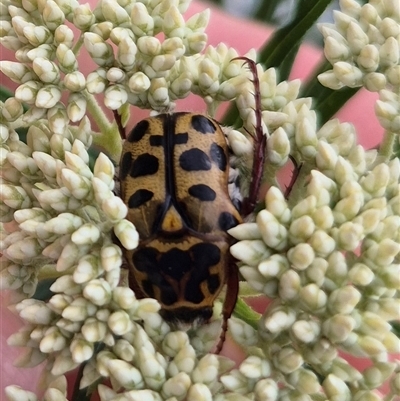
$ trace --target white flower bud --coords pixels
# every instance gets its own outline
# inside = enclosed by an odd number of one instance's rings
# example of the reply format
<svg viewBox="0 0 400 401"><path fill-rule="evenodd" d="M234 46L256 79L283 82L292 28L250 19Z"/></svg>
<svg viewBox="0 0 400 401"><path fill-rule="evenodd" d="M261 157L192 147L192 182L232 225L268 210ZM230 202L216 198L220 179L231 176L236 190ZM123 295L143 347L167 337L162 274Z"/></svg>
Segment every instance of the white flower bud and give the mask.
<svg viewBox="0 0 400 401"><path fill-rule="evenodd" d="M93 58L94 62L100 66L108 66L112 65L113 61L114 61L113 50L110 44L106 43L103 38L98 35L91 32L85 32L84 37L84 43L87 50L92 58Z"/></svg>
<svg viewBox="0 0 400 401"><path fill-rule="evenodd" d="M331 36L325 37L324 46L324 54L331 64L333 64L339 61L344 61L348 60L350 54L350 50L348 46L342 41L335 38Z"/></svg>
<svg viewBox="0 0 400 401"><path fill-rule="evenodd" d="M103 15L107 16L107 19L112 22L114 26L125 25L131 23L129 14L125 10L124 8L119 5L117 1L113 0L103 0L101 4L101 8Z"/></svg>
<svg viewBox="0 0 400 401"><path fill-rule="evenodd" d="M103 93L105 90L106 86L108 82L106 78L106 70L101 68L100 68L95 71L91 73L87 76L86 83L86 88L90 94L96 94Z"/></svg>
<svg viewBox="0 0 400 401"><path fill-rule="evenodd" d="M130 316L124 311L120 310L111 314L107 322L108 326L113 333L118 336L124 335L132 330L133 324L130 318Z"/></svg>
<svg viewBox="0 0 400 401"><path fill-rule="evenodd" d="M292 326L296 319L296 312L292 309L287 307L279 306L277 308L269 310L266 315L262 320L262 324L265 329L269 332L275 334L286 330Z"/></svg>
<svg viewBox="0 0 400 401"><path fill-rule="evenodd" d="M15 98L20 101L23 102L30 104L30 105L35 103L37 94L42 86L39 82L31 81L27 81L29 82L24 83L17 88L15 92ZM53 105L57 103L56 101Z"/></svg>
<svg viewBox="0 0 400 401"><path fill-rule="evenodd" d="M72 359L75 363L80 363L84 362L88 360L92 357L94 349L94 344L87 341L82 338L83 339L74 339L71 343L70 348Z"/></svg>
<svg viewBox="0 0 400 401"><path fill-rule="evenodd" d="M350 316L341 314L337 314L323 322L322 327L323 334L331 341L335 344L340 343L344 343L348 339L350 335L353 331L356 325L356 321Z"/></svg>
<svg viewBox="0 0 400 401"><path fill-rule="evenodd" d="M40 325L50 325L54 318L55 314L48 306L45 302L37 300L31 299L26 299L16 305L16 309L20 317L26 321L33 324Z"/></svg>
<svg viewBox="0 0 400 401"><path fill-rule="evenodd" d="M333 70L329 70L325 72L320 74L319 74L317 78L320 83L324 86L333 90L338 90L344 87L345 86L336 76L336 75Z"/></svg>
<svg viewBox="0 0 400 401"><path fill-rule="evenodd" d="M73 122L77 122L81 120L85 115L86 111L87 101L85 95L82 93L71 93L68 98L67 114L68 114L69 119Z"/></svg>
<svg viewBox="0 0 400 401"><path fill-rule="evenodd" d="M349 46L353 54L359 54L364 46L365 47L369 43L369 39L367 35L358 23L351 21L347 27L346 38L348 40Z"/></svg>
<svg viewBox="0 0 400 401"><path fill-rule="evenodd" d="M14 209L22 209L27 208L31 206L31 202L30 198L24 189L21 187L10 185L2 184L0 193L0 197L1 201L5 203L8 206Z"/></svg>
<svg viewBox="0 0 400 401"><path fill-rule="evenodd" d="M73 274L73 278L75 283L79 284L87 282L99 276L103 272L99 263L99 259L95 256L90 254L84 256L80 258Z"/></svg>
<svg viewBox="0 0 400 401"><path fill-rule="evenodd" d="M108 304L111 299L111 288L109 284L103 279L95 279L88 282L85 286L83 292L83 296L94 304L98 306L102 306Z"/></svg>
<svg viewBox="0 0 400 401"><path fill-rule="evenodd" d="M159 40L155 37L151 36L141 36L143 37L139 37L136 43L138 50L145 55L151 58L159 54L161 49L161 44Z"/></svg>
<svg viewBox="0 0 400 401"><path fill-rule="evenodd" d="M334 250L336 245L334 239L328 235L325 231L318 229L311 236L308 241L308 242L313 248L316 254L323 257L328 255Z"/></svg>
<svg viewBox="0 0 400 401"><path fill-rule="evenodd" d="M145 92L150 86L150 79L142 72L136 72L136 73L132 75L128 82L129 89L135 94L139 94Z"/></svg>
<svg viewBox="0 0 400 401"><path fill-rule="evenodd" d="M232 236L238 240L242 240L249 239L249 240L256 239L261 239L261 235L258 228L257 223L242 223L228 230L228 233Z"/></svg>
<svg viewBox="0 0 400 401"><path fill-rule="evenodd" d="M134 249L138 246L139 236L134 225L129 221L124 219L119 221L114 227L114 232L124 248L128 250Z"/></svg>
<svg viewBox="0 0 400 401"><path fill-rule="evenodd" d="M13 122L23 114L23 109L22 104L15 98L11 97L7 99L6 99L3 106L5 106L1 109L1 113L4 118L9 122ZM7 139L4 137L3 131L3 128L1 128L2 133L0 134L1 142L3 142ZM7 138L8 138L8 132L7 134Z"/></svg>
<svg viewBox="0 0 400 401"><path fill-rule="evenodd" d="M244 263L251 266L257 266L260 261L269 256L271 252L268 249L263 241L259 240L242 240L231 246L230 251L233 256Z"/></svg>
<svg viewBox="0 0 400 401"><path fill-rule="evenodd" d="M195 383L190 387L188 392L187 397L188 400L199 401L212 401L213 397L211 392L209 388L204 384L200 383Z"/></svg>
<svg viewBox="0 0 400 401"><path fill-rule="evenodd" d="M290 144L289 139L285 131L282 127L277 128L270 136L267 142L268 156L268 161L276 165L281 166L287 162L290 151Z"/></svg>
<svg viewBox="0 0 400 401"><path fill-rule="evenodd" d="M255 396L254 400L257 401L274 401L278 400L279 392L278 384L272 379L264 379L257 381L257 382L254 388L254 396Z"/></svg>
<svg viewBox="0 0 400 401"><path fill-rule="evenodd" d="M233 152L237 156L250 155L253 149L253 145L251 141L244 135L240 132L236 130L232 129L230 129L227 134L228 140Z"/></svg>
<svg viewBox="0 0 400 401"><path fill-rule="evenodd" d="M189 53L193 55L193 54L197 54L203 51L207 44L207 36L205 33L201 32L196 32L192 33L187 34L187 45L185 45Z"/></svg>
<svg viewBox="0 0 400 401"><path fill-rule="evenodd" d="M376 46L369 44L362 48L360 53L357 58L357 61L358 65L362 67L365 72L373 72L377 70L379 66L379 51Z"/></svg>
<svg viewBox="0 0 400 401"><path fill-rule="evenodd" d="M351 88L355 88L361 86L362 86L362 79L363 75L361 71L356 67L346 62L336 62L333 67L333 71L338 80L339 80L345 85Z"/></svg>
<svg viewBox="0 0 400 401"><path fill-rule="evenodd" d="M135 3L132 7L130 16L131 16L132 31L135 35L139 37L148 35L149 36L153 36L154 22L153 18L149 14L147 8L144 3Z"/></svg>
<svg viewBox="0 0 400 401"><path fill-rule="evenodd" d="M101 234L99 228L93 224L89 223L88 223L81 226L72 234L71 238L72 242L78 245L93 244L97 242L100 237Z"/></svg>
<svg viewBox="0 0 400 401"><path fill-rule="evenodd" d="M139 388L143 387L143 378L139 370L127 362L122 360L114 359L110 359L107 363L107 368L110 374L117 381L119 385L127 389L132 389Z"/></svg>
<svg viewBox="0 0 400 401"><path fill-rule="evenodd" d="M86 31L87 30L95 23L96 19L91 10L90 9L90 5L88 4L79 4L73 8L73 25L82 31Z"/></svg>
<svg viewBox="0 0 400 401"><path fill-rule="evenodd" d="M59 87L54 85L46 85L38 91L36 98L35 105L36 107L49 109L53 107L60 101L61 97L61 91Z"/></svg>
<svg viewBox="0 0 400 401"><path fill-rule="evenodd" d="M257 225L262 237L262 238L266 245L277 250L281 250L286 247L287 241L287 229L281 224L279 222L272 213L271 213L265 209L258 213L256 219Z"/></svg>
<svg viewBox="0 0 400 401"><path fill-rule="evenodd" d="M30 391L23 390L21 387L15 385L12 385L5 387L4 391L8 400L11 401L37 401L38 399L34 393Z"/></svg>
<svg viewBox="0 0 400 401"><path fill-rule="evenodd" d="M178 399L182 399L186 396L190 386L191 382L189 375L183 372L179 372L176 376L172 377L166 381L164 383L162 387L161 393L163 397L168 398L173 397L177 397Z"/></svg>
<svg viewBox="0 0 400 401"><path fill-rule="evenodd" d="M151 81L151 84L149 90L148 99L151 105L156 108L162 106L167 106L170 100L168 90L168 84L165 78L156 78Z"/></svg>
<svg viewBox="0 0 400 401"><path fill-rule="evenodd" d="M298 320L292 324L291 330L294 336L299 340L304 343L313 343L320 335L321 329L319 323L312 321Z"/></svg>
<svg viewBox="0 0 400 401"><path fill-rule="evenodd" d="M65 133L67 125L69 121L64 105L62 103L58 103L53 107L47 110L47 116L49 127L53 133L61 135Z"/></svg>
<svg viewBox="0 0 400 401"><path fill-rule="evenodd" d="M274 357L274 363L277 368L281 371L286 374L291 373L295 371L300 368L304 361L300 353L289 347L281 349Z"/></svg>
<svg viewBox="0 0 400 401"><path fill-rule="evenodd" d="M361 296L360 292L354 287L350 285L347 285L332 292L329 297L328 307L332 312L342 314L348 314L352 312L360 300Z"/></svg>
<svg viewBox="0 0 400 401"><path fill-rule="evenodd" d="M48 28L53 31L54 30L58 27L64 23L65 17L65 16L62 10L58 7L57 3L51 0L50 1L46 1L45 6L42 12L42 16L45 23Z"/></svg>
<svg viewBox="0 0 400 401"><path fill-rule="evenodd" d="M79 71L73 71L73 72L66 74L63 82L65 86L65 88L72 92L78 92L83 91L84 88L85 90L86 83L85 76Z"/></svg>
<svg viewBox="0 0 400 401"><path fill-rule="evenodd" d="M309 244L305 243L301 243L292 248L289 250L287 256L289 260L293 267L297 270L303 270L307 268L313 261L315 257L315 254L313 249Z"/></svg>
<svg viewBox="0 0 400 401"><path fill-rule="evenodd" d="M116 110L121 107L126 103L128 99L128 95L126 91L123 86L123 85L116 84L110 86L106 88L105 93L105 98L104 103L108 108L112 110Z"/></svg>
<svg viewBox="0 0 400 401"><path fill-rule="evenodd" d="M24 27L23 32L24 36L28 39L29 43L34 47L38 47L42 44L50 43L52 40L52 35L50 31L46 27L42 26L35 26L31 24Z"/></svg>
<svg viewBox="0 0 400 401"><path fill-rule="evenodd" d="M249 379L254 379L258 380L263 377L268 377L271 373L271 367L268 361L264 360L259 357L255 356L249 356L243 361L239 367L239 372Z"/></svg>
<svg viewBox="0 0 400 401"><path fill-rule="evenodd" d="M57 327L51 327L46 333L42 340L40 341L39 348L41 352L46 353L51 353L63 350L67 346L67 342L65 338Z"/></svg>
<svg viewBox="0 0 400 401"><path fill-rule="evenodd" d="M74 34L71 28L64 24L61 24L55 29L54 34L54 41L56 45L63 44L67 46L68 48L72 48L74 39Z"/></svg>
<svg viewBox="0 0 400 401"><path fill-rule="evenodd" d="M317 311L322 308L326 307L327 301L328 299L326 293L319 288L316 284L309 284L301 288L299 293L301 301L305 308L311 311Z"/></svg>
<svg viewBox="0 0 400 401"><path fill-rule="evenodd" d="M217 380L218 374L219 362L217 358L214 354L209 354L202 357L198 362L191 375L194 382L199 383L203 383L208 386L211 386Z"/></svg>

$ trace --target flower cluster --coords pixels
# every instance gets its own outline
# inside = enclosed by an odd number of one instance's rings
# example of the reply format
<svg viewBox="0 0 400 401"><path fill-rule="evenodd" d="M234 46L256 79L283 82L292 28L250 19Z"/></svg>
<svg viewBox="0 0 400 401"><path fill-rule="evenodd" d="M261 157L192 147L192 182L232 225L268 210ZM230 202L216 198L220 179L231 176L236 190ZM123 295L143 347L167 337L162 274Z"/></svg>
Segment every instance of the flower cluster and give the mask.
<svg viewBox="0 0 400 401"><path fill-rule="evenodd" d="M302 182L304 189L294 188L288 201L277 187L271 187L265 197L265 208L258 213L255 222L244 223L228 231L239 241L230 248L232 253L241 263L240 272L254 289L274 300L267 308L259 324L260 350L275 372L279 372L288 388L284 391L291 397L303 395L313 396L323 391L328 398L336 394L339 399L380 399L374 390L396 370L396 364L389 361L388 355L399 350L400 340L390 329L389 322L398 318L399 301L396 295L400 287L400 265L398 261L400 253L400 185L400 163L398 159L381 163L375 150L367 151L356 144L352 126L332 120L317 131L314 125L314 140L297 128L295 142L304 160L314 160L308 183ZM339 350L345 353L371 359L373 366L361 373L338 355ZM238 369L232 391L255 391L257 380L250 389L248 378ZM313 127L311 123L298 121L298 127L307 125L309 134ZM320 387L318 373L326 378Z"/></svg>
<svg viewBox="0 0 400 401"><path fill-rule="evenodd" d="M367 150L358 145L353 127L333 119L319 129L311 98L299 98L300 80L280 82L275 69L248 71L235 50L224 45L206 46L208 10L184 20L189 0L100 0L94 9L73 0L5 0L1 2L0 44L15 51L16 61L0 61L0 69L19 85L13 97L0 104L1 227L0 236L1 287L15 290L15 309L28 325L10 338L10 344L29 349L19 362L23 366L33 366L47 360L44 378L47 388L44 400L67 401L65 373L85 363L80 388L97 386L101 401L150 400L236 401L317 400L379 401L377 390L387 379L391 381L391 395L399 391L399 368L388 355L399 350L400 341L391 330L390 321L398 318L400 281L400 160L390 158L395 133L400 132L399 63L400 14L398 0L373 0L362 6L353 0L341 0L342 11L335 14L336 25L322 25L326 55L334 68L320 76L321 82L332 88L364 86L380 93L375 113L390 135L385 151ZM128 286L119 243L126 249L135 249L139 240L135 226L126 219L127 207L116 194L114 164L104 153L94 155L90 147L95 140L116 160L121 142L115 124L108 123L94 96L104 93L104 106L121 113L123 126L128 104L159 111L174 109L174 101L193 93L203 97L211 114L221 101L235 100L244 130L252 134L261 115L261 128L268 141L263 175L269 187L261 211L228 232L239 241L230 248L249 287L273 300L253 327L234 317L228 323L234 340L247 347L247 358L235 369L229 359L209 354L221 327L218 319L189 333L171 330L158 313L160 306L152 299L138 299ZM229 129L225 134L239 165L244 189L251 178L246 175L252 159L253 141L241 132ZM281 190L275 173L291 160L294 164L295 178L286 192ZM79 70L78 53L85 50L97 66L87 77ZM12 385L5 390L10 400L38 399L31 393ZM373 363L361 373L341 356L367 357ZM51 278L50 294L43 301L33 296L41 279ZM101 134L93 133L87 114L98 124ZM26 141L22 141L16 131L28 127ZM261 109L253 92L259 92ZM254 87L254 72L260 83ZM254 61L254 51L246 56ZM25 113L22 104L30 107Z"/></svg>
<svg viewBox="0 0 400 401"><path fill-rule="evenodd" d="M335 24L320 24L320 30L324 37L325 45L325 56L334 68L319 75L319 80L323 85L336 90L345 86L355 88L363 86L367 89L374 92L380 92L381 101L377 105L377 113L379 120L384 128L396 133L400 132L398 97L400 86L400 8L398 0L383 0L371 1L363 5L359 4L356 0L341 1L341 11L334 11ZM392 96L396 97L397 103L393 108ZM387 93L388 91L393 92L390 97Z"/></svg>

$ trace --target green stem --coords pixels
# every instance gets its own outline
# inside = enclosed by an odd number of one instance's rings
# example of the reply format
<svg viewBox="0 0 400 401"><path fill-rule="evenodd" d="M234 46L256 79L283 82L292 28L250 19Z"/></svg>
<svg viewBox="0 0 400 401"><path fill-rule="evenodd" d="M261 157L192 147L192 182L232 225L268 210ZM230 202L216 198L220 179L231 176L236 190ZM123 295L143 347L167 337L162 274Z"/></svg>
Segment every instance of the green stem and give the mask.
<svg viewBox="0 0 400 401"><path fill-rule="evenodd" d="M99 146L105 149L108 155L114 160L118 160L121 152L122 146L121 140L118 129L116 123L110 123L105 114L99 105L94 96L86 92L87 104L87 108L92 117L92 121L96 121L100 134L93 136L93 140L95 145Z"/></svg>
<svg viewBox="0 0 400 401"><path fill-rule="evenodd" d="M396 134L390 131L385 131L382 141L379 147L379 155L384 157L385 159L386 160L390 160L392 158L393 154L394 141L395 141Z"/></svg>
<svg viewBox="0 0 400 401"><path fill-rule="evenodd" d="M79 53L79 52L84 42L83 39L83 34L81 34L78 40L73 47L72 50L75 56L76 55Z"/></svg>

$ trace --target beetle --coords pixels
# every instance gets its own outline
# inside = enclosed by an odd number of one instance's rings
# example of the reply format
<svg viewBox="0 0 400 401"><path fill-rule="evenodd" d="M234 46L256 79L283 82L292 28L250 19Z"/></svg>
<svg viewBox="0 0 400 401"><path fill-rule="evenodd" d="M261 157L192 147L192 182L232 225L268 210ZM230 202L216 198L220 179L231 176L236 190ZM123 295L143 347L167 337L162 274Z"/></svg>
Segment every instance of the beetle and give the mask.
<svg viewBox="0 0 400 401"><path fill-rule="evenodd" d="M223 324L220 339L216 348L217 353L222 349L227 329L227 322L235 306L238 294L238 269L229 253L229 248L233 240L226 231L242 222L241 214L230 198L228 188L229 166L229 149L223 132L217 121L202 114L180 112L160 114L140 121L131 131L124 142L120 164L121 197L128 207L128 218L136 227L140 239L138 247L133 250L123 250L129 267L129 284L138 297L148 297L156 299L161 305L160 313L164 319L180 329L199 326L209 321L213 312L213 304L225 284L227 288L223 309ZM251 210L259 189L259 182L255 190L250 187L252 199L246 198L242 210ZM255 84L259 83L254 69Z"/></svg>

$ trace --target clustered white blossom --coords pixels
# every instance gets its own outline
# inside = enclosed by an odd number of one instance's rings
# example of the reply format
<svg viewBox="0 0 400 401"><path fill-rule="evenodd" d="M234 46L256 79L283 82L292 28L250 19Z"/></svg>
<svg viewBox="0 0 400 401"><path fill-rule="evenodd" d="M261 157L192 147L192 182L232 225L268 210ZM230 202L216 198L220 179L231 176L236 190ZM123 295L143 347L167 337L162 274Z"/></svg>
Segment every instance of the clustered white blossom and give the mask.
<svg viewBox="0 0 400 401"><path fill-rule="evenodd" d="M363 5L355 0L340 0L341 11L334 11L335 24L321 23L319 27L326 43L324 49L326 58L332 64L333 68L320 75L319 80L323 85L335 90L346 86L351 88L355 88L363 86L370 91L379 92L380 100L377 104L376 111L379 120L384 128L396 133L400 133L400 108L399 104L400 82L400 3L396 0L372 0Z"/></svg>
<svg viewBox="0 0 400 401"><path fill-rule="evenodd" d="M390 396L400 392L400 368L388 355L399 350L400 343L388 322L398 319L400 280L400 160L387 160L375 150L366 151L357 143L353 126L332 120L319 129L310 98L299 98L300 80L279 82L275 69L265 70L258 64L263 132L267 135L267 162L264 173L271 186L265 197L265 206L254 219L229 230L238 241L230 250L240 262L240 273L255 291L272 299L255 328L234 317L228 322L233 338L247 348L247 357L235 370L231 360L210 353L221 326L218 319L190 334L171 330L158 314L159 305L154 299L137 300L121 270L122 252L113 239L114 235L127 250L136 247L139 239L134 225L125 219L127 208L114 192L114 165L104 153L94 158L89 148L96 135L92 132L87 113L101 119L93 95L104 94L104 104L108 109L121 110L128 104L159 111L173 109L173 101L193 93L202 96L212 112L220 101L235 100L245 130L252 133L256 122L253 78L234 49L225 46L207 47L205 29L210 14L206 11L184 20L190 0L101 0L92 11L88 5L69 0L2 0L1 5L0 44L15 51L16 61L1 61L0 69L19 85L14 96L0 105L1 229L1 260L0 282L3 288L16 290L16 311L28 324L11 338L9 344L28 347L28 353L20 359L20 365L33 366L47 359L45 401L67 401L65 373L85 362L81 389L107 378L110 385L97 385L101 401L212 401L312 401L381 401L377 389L390 378ZM342 0L342 12L335 14L336 25L321 27L326 40L325 52L334 69L319 78L329 87L362 86L381 92L376 111L383 126L392 133L400 132L399 56L400 16L397 0L372 0L364 7L352 0ZM300 171L287 199L275 178L275 173L292 158ZM248 163L253 143L238 131L228 130L227 137L233 152ZM54 278L49 299L45 301L30 298L43 277ZM79 70L77 52L86 50L98 67L86 77ZM38 400L34 394L12 385L5 392L10 401ZM373 363L361 373L341 356L367 357ZM16 129L29 126L26 143L19 139ZM60 96L69 94L65 105ZM69 28L67 20L80 32ZM24 113L22 103L30 107Z"/></svg>

